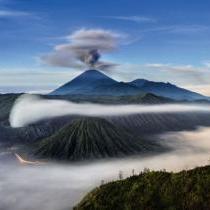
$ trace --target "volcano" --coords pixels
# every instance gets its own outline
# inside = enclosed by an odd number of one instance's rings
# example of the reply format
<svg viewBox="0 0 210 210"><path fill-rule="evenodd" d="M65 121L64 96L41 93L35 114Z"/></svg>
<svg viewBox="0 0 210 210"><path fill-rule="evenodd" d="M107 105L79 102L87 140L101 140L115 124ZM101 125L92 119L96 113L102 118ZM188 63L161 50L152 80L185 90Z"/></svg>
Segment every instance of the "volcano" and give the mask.
<svg viewBox="0 0 210 210"><path fill-rule="evenodd" d="M119 82L113 79L101 72L96 70L87 70L72 80L63 85L52 92L48 95L61 95L65 96L66 95L71 96L75 95L86 96L125 96L144 95L148 92L157 96L168 98L173 100L182 101L187 100L185 101L204 100L209 100L209 97L204 96L195 92L182 88L170 83L158 82L151 81L143 79L137 79L133 81L129 82Z"/></svg>
<svg viewBox="0 0 210 210"><path fill-rule="evenodd" d="M123 82L119 82L109 77L103 73L99 71L95 70L88 70L83 73L74 79L67 83L50 93L50 95L91 95L89 96L96 95L114 96L127 95L133 95L141 92L138 87L134 86L136 85L128 84Z"/></svg>
<svg viewBox="0 0 210 210"><path fill-rule="evenodd" d="M131 155L146 151L147 149L151 151L154 144L149 145L146 141L135 138L123 129L116 126L104 119L98 118L84 118L75 120L70 124L64 127L54 135L43 140L39 144L35 154L43 158L47 158L59 160L79 160L99 158L115 157Z"/></svg>

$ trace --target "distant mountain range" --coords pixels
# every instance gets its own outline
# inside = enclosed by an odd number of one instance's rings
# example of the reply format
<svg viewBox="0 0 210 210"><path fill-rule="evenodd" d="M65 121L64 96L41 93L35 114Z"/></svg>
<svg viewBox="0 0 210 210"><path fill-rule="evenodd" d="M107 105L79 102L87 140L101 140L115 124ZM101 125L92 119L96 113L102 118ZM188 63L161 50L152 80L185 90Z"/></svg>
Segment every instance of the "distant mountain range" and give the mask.
<svg viewBox="0 0 210 210"><path fill-rule="evenodd" d="M128 96L139 95L147 93L151 93L158 96L169 98L175 100L186 100L190 101L199 100L209 100L209 98L200 94L178 87L170 83L159 82L155 82L142 79L137 79L133 81L129 82L119 82L109 77L103 73L99 71L95 70L87 70L72 80L63 85L49 94L52 95L73 95L96 96Z"/></svg>
<svg viewBox="0 0 210 210"><path fill-rule="evenodd" d="M183 88L177 87L177 86L170 83L159 82L155 82L142 79L137 79L127 84L133 85L137 87L142 91L152 93L156 95L164 97L171 98L175 100L204 100L208 98L208 97L202 95L185 89Z"/></svg>

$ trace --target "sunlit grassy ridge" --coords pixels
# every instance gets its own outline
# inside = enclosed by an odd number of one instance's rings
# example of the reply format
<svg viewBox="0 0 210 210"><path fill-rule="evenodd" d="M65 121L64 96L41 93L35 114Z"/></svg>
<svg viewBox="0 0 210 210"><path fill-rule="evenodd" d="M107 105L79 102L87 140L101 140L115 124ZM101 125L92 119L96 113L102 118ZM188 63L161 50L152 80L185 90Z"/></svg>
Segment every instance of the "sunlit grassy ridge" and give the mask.
<svg viewBox="0 0 210 210"><path fill-rule="evenodd" d="M162 171L156 172L148 172L133 176L124 180L109 183L101 186L95 189L86 196L73 210L210 210L210 166L206 166L187 171L183 171L178 173L171 173Z"/></svg>

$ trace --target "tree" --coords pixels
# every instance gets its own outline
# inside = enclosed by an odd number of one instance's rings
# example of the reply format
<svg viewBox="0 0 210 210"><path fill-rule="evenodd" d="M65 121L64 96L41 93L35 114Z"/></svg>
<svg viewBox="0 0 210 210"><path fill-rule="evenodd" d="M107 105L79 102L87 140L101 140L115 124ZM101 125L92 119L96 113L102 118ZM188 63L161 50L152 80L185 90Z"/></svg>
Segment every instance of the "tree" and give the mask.
<svg viewBox="0 0 210 210"><path fill-rule="evenodd" d="M123 173L120 169L118 176L121 181L123 178Z"/></svg>

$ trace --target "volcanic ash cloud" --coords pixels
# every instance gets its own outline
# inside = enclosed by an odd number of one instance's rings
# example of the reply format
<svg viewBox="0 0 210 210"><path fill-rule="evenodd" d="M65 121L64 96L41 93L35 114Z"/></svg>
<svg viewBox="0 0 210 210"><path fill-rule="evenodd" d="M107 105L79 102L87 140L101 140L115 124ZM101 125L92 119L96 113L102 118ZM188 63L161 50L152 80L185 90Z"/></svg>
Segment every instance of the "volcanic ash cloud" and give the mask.
<svg viewBox="0 0 210 210"><path fill-rule="evenodd" d="M69 36L66 37L68 43L62 44L55 46L54 50L52 53L42 56L41 59L43 62L52 66L64 67L77 68L82 68L89 67L97 68L103 70L109 69L109 68L114 66L118 64L116 64L109 62L100 61L99 59L103 53L109 53L113 51L118 47L119 41L123 36L117 33L108 30L98 29L81 29L74 32Z"/></svg>

